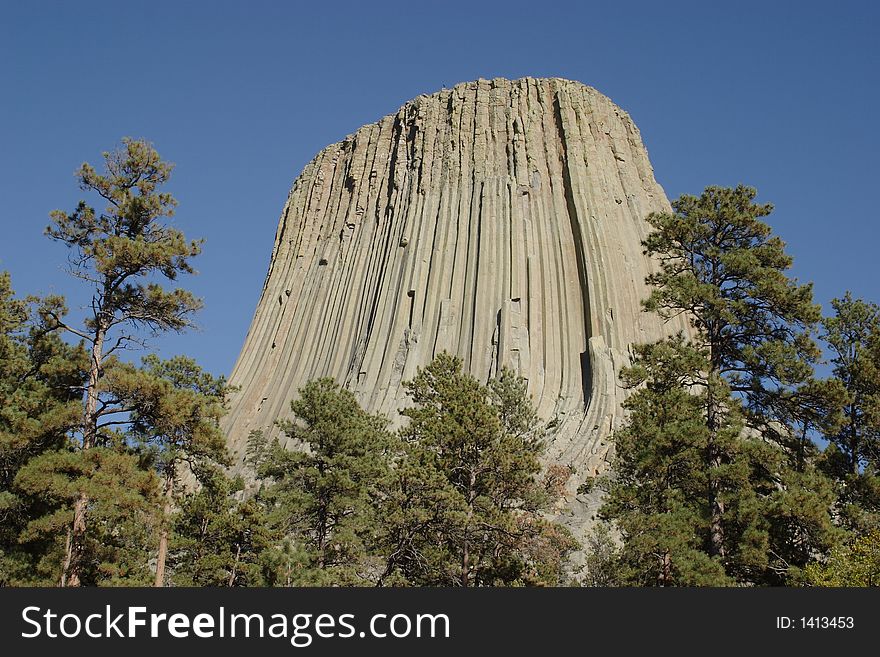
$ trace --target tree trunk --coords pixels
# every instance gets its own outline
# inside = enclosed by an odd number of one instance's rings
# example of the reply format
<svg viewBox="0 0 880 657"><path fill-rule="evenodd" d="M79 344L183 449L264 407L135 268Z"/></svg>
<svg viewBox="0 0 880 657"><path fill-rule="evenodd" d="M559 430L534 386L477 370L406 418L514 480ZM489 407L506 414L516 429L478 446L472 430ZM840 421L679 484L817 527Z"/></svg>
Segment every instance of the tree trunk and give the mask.
<svg viewBox="0 0 880 657"><path fill-rule="evenodd" d="M159 543L158 547L156 572L154 584L155 588L164 586L165 571L165 567L167 555L168 537L168 524L172 508L174 481L174 467L170 466L166 472L164 491L164 503L161 524Z"/></svg>
<svg viewBox="0 0 880 657"><path fill-rule="evenodd" d="M66 587L66 579L69 571L71 554L72 526L66 530L65 550L65 554L62 566L62 570L60 582L60 587Z"/></svg>
<svg viewBox="0 0 880 657"><path fill-rule="evenodd" d="M237 566L239 562L240 558L241 548L240 542L236 547L236 554L232 569L231 570L227 585L229 587L233 587L237 573Z"/></svg>
<svg viewBox="0 0 880 657"><path fill-rule="evenodd" d="M466 531L464 540L462 561L461 584L464 588L469 586L469 546L467 530Z"/></svg>
<svg viewBox="0 0 880 657"><path fill-rule="evenodd" d="M805 471L806 448L807 442L809 439L809 426L805 421L800 439L798 443L797 464L797 472L802 473Z"/></svg>
<svg viewBox="0 0 880 657"><path fill-rule="evenodd" d="M721 490L721 484L716 473L721 464L721 452L718 445L719 421L720 411L714 393L714 373L710 373L709 384L707 390L707 427L708 431L707 450L707 463L709 471L708 501L710 516L710 556L716 556L723 559L725 555L723 519L724 511L724 503L720 500Z"/></svg>
<svg viewBox="0 0 880 657"><path fill-rule="evenodd" d="M98 399L98 384L101 374L103 355L103 347L106 331L102 326L96 330L91 354L89 374L84 406L82 451L85 452L96 445L98 417L97 411ZM71 534L64 560L64 572L62 576L63 586L78 587L81 583L82 562L86 530L86 515L89 502L88 494L81 492L74 503L74 515Z"/></svg>
<svg viewBox="0 0 880 657"><path fill-rule="evenodd" d="M671 557L669 550L665 550L661 558L660 571L658 575L658 585L662 587L671 585L672 580Z"/></svg>
<svg viewBox="0 0 880 657"><path fill-rule="evenodd" d="M856 407L855 402L850 406L849 418L850 438L850 456L851 460L850 465L851 473L857 477L860 474L859 469L859 460L860 444L858 432L858 422L856 414Z"/></svg>
<svg viewBox="0 0 880 657"><path fill-rule="evenodd" d="M468 588L470 581L470 561L469 538L470 527L473 516L473 508L475 496L476 473L471 469L468 490L468 503L467 522L464 536L462 558L461 585Z"/></svg>

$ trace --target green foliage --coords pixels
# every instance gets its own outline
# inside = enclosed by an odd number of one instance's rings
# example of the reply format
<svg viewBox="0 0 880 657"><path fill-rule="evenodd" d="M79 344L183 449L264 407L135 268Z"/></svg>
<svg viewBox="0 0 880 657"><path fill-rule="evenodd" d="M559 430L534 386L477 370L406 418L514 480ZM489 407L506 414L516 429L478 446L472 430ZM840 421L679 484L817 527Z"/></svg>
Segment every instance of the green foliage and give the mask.
<svg viewBox="0 0 880 657"><path fill-rule="evenodd" d="M99 212L82 200L71 214L57 209L51 213L52 223L46 230L47 235L71 248L71 273L89 283L94 288L94 314L86 320L87 337L94 338L118 325L130 324L143 326L153 331L180 330L190 325L189 315L202 304L187 291L180 289L168 291L148 277L156 273L173 282L180 273L193 273L189 259L199 254L201 241L187 241L180 231L161 221L165 217L173 216L177 202L169 193L157 191L170 177L173 165L163 161L147 141L124 138L118 150L102 153L106 171L102 175L85 162L76 173L80 188L97 194L107 205Z"/></svg>
<svg viewBox="0 0 880 657"><path fill-rule="evenodd" d="M63 450L48 452L28 462L16 475L15 486L30 496L42 500L50 511L30 520L18 540L24 544L50 545L55 549L39 549L34 552L45 555L37 565L37 580L22 583L35 584L54 584L59 581L63 552L63 542L69 540L75 499L88 495L91 521L83 538L80 578L83 585L145 585L151 580L149 562L154 554L151 539L157 520L158 483L154 473L141 469L137 455L111 447L97 447L87 451Z"/></svg>
<svg viewBox="0 0 880 657"><path fill-rule="evenodd" d="M257 498L265 506L270 526L279 539L261 556L267 583L279 585L544 585L562 582L566 556L576 545L566 530L542 517L552 500L553 477L539 478L540 430L523 381L507 372L486 387L462 372L459 360L443 354L406 384L415 405L402 412L411 420L397 435L386 431L386 419L364 413L351 393L327 378L307 383L292 406L296 419L283 425L290 449L256 431L250 439L249 457L264 485Z"/></svg>
<svg viewBox="0 0 880 657"><path fill-rule="evenodd" d="M276 440L270 443L259 435L253 436L250 447L258 476L271 482L261 493L261 498L268 507L271 523L301 555L307 555L307 571L313 581L296 580L298 584L353 585L370 583L368 552L374 544L379 521L374 504L377 486L386 475L387 463L385 455L390 438L385 428L386 419L364 413L353 394L329 379L320 379L306 384L291 406L297 420L283 424L284 431L297 449L289 452Z"/></svg>
<svg viewBox="0 0 880 657"><path fill-rule="evenodd" d="M489 381L488 387L489 399L497 414L502 427L505 433L516 438L521 439L528 448L536 453L540 453L543 433L536 410L531 402L525 379L517 376L509 369L503 368L499 377Z"/></svg>
<svg viewBox="0 0 880 657"><path fill-rule="evenodd" d="M63 315L63 305L57 297L42 299L15 299L8 273L2 272L0 276L0 585L57 583L57 569L60 559L52 566L50 556L58 550L54 537L31 538L26 544L19 540L30 520L57 510L55 502L39 494L32 494L16 484L16 478L21 469L41 455L65 448L68 443L67 433L78 424L81 412L80 396L86 364L84 349L65 344L45 325L45 316L48 309Z"/></svg>
<svg viewBox="0 0 880 657"><path fill-rule="evenodd" d="M719 486L719 494L731 501L744 483L739 479L749 467L741 462L748 458L738 440L741 427L734 416L717 438L719 454L723 454L723 464L706 467L709 434L704 417L705 393L694 393L691 388L699 378L705 363L703 353L679 336L658 343L637 346L632 367L622 370L621 379L627 387L645 386L628 398L625 407L629 412L629 420L625 428L615 434L614 473L601 482L607 494L600 512L604 518L615 520L624 541L620 557L622 581L630 585L722 585L731 582L718 558L709 558L709 514L707 493L711 479L725 479L725 486ZM728 543L736 543L737 539L727 534ZM751 523L745 522L742 534Z"/></svg>
<svg viewBox="0 0 880 657"><path fill-rule="evenodd" d="M835 416L830 414L823 432L832 445L826 450L824 465L826 470L837 482L839 510L846 524L857 531L865 532L880 525L880 306L854 298L848 293L841 299L834 299L831 304L835 314L823 321L823 337L831 352L832 380L841 390Z"/></svg>
<svg viewBox="0 0 880 657"><path fill-rule="evenodd" d="M415 480L435 482L427 496L422 490L421 498L441 500L442 516L429 514L428 532L413 532L413 519L420 518L412 504L397 512L410 522L394 529L398 536L410 536L409 544L396 546L409 548L409 569L398 563L397 569L412 583L453 585L556 584L561 580L564 558L576 545L565 529L541 517L553 501L539 480L541 446L536 418L523 382L507 372L487 388L462 371L461 360L443 353L405 385L415 406L402 411L411 420L401 434L407 446L404 461L416 469Z"/></svg>
<svg viewBox="0 0 880 657"><path fill-rule="evenodd" d="M466 516L466 511L460 499L443 474L436 466L434 455L416 443L401 440L393 442L392 466L380 489L380 520L378 541L384 565L377 579L378 583L385 586L440 585L450 583L448 548L440 542L448 528L454 526Z"/></svg>
<svg viewBox="0 0 880 657"><path fill-rule="evenodd" d="M205 372L191 359L180 355L164 362L154 355L145 357L141 368L118 364L105 377L104 382L115 398L115 403L130 410L124 421L128 426L128 440L138 445L143 460L152 464L163 479L164 506L159 530L155 586L164 586L169 524L181 477L194 477L198 481L214 472L217 467L230 464L223 434L219 426L228 390L224 377L216 378Z"/></svg>
<svg viewBox="0 0 880 657"><path fill-rule="evenodd" d="M580 582L582 586L593 587L613 587L626 585L622 571L621 552L610 524L605 522L596 523L584 546L585 558Z"/></svg>
<svg viewBox="0 0 880 657"><path fill-rule="evenodd" d="M13 298L7 274L0 278L0 508L4 521L0 535L0 580L4 583L90 585L146 584L158 543L162 567L179 468L185 462L196 475L228 461L218 424L226 391L226 382L203 373L192 360L180 357L165 361L149 355L140 367L118 360L118 351L142 344L144 337L166 330L183 330L202 303L183 289L166 290L158 280L174 281L180 273L193 273L189 260L200 252L200 242L187 242L182 233L161 220L172 216L177 201L159 188L168 180L172 167L145 141L124 139L120 150L104 154L104 174L85 163L76 173L81 189L94 193L107 204L100 213L83 200L72 213L54 211L46 235L70 248L70 274L85 282L91 292L90 311L79 327L67 321L65 304L60 297L24 301ZM59 336L65 332L82 341L76 346L67 345ZM160 496L158 472L164 482L164 498Z"/></svg>
<svg viewBox="0 0 880 657"><path fill-rule="evenodd" d="M713 453L718 460L707 463L709 432L705 422L706 390L696 385L707 365L700 351L679 335L661 342L637 347L633 366L622 371L621 380L629 387L641 386L624 402L630 418L626 426L615 434L616 453L613 473L602 481L607 494L600 514L615 521L624 542L619 556L622 581L630 585L712 585L780 583L812 560L816 551L829 548L837 538L828 513L834 498L830 482L811 467L790 468L784 448L744 428L737 403L728 393L721 415L725 423L716 432ZM711 503L717 498L723 511L720 521L724 549L722 555L711 555ZM706 494L714 481L715 498Z"/></svg>
<svg viewBox="0 0 880 657"><path fill-rule="evenodd" d="M623 581L641 585L778 584L799 579L802 568L833 545L838 538L830 513L834 493L829 481L815 468L816 450L809 441L809 430L826 424L838 387L810 379L820 351L809 335L820 316L809 285L799 285L785 274L792 264L781 240L759 219L769 214L772 206L754 204L755 190L741 186L734 189L710 187L699 197L684 195L672 204L673 213L654 213L646 219L655 230L644 242L646 253L658 259L661 269L646 279L654 288L644 306L666 318L687 315L694 330L691 342L681 336L636 348L633 365L620 373L624 386L637 389L627 401L628 424L615 435L614 473L603 483L608 494L601 514L615 521L623 542L619 556Z"/></svg>
<svg viewBox="0 0 880 657"><path fill-rule="evenodd" d="M266 584L263 556L274 546L278 538L271 528L262 506L254 499L240 496L243 486L240 479L230 479L219 469L209 468L201 473L201 489L183 494L179 508L172 521L173 530L169 548L169 560L172 582L178 586L258 586Z"/></svg>
<svg viewBox="0 0 880 657"><path fill-rule="evenodd" d="M189 260L200 252L200 242L186 240L181 232L162 220L173 215L177 201L159 188L168 181L173 166L162 160L154 148L146 141L124 138L120 149L103 153L105 171L101 174L85 162L76 173L81 190L94 193L107 204L100 212L82 200L73 212L53 211L46 235L69 248L70 273L86 283L91 293L90 311L79 328L66 321L58 311L48 307L45 313L55 329L65 331L83 340L89 353L83 400L82 421L74 435L82 452L114 444L116 427L129 424L132 419L143 424L147 413L142 402L155 392L135 369L116 361L116 351L142 344L145 336L167 331L179 331L191 325L191 314L201 307L201 302L185 289L165 289L157 280L175 281L180 273L194 273ZM87 521L91 508L88 490L83 487L73 503L72 529L66 548L62 585L81 585L86 561ZM168 426L156 427L159 433L174 431ZM153 416L152 425L165 417Z"/></svg>
<svg viewBox="0 0 880 657"><path fill-rule="evenodd" d="M808 379L820 352L808 334L820 317L820 309L812 301L812 285L800 285L785 274L793 262L779 236L772 236L770 227L760 220L773 210L770 204L754 204L755 190L741 185L735 188L707 187L700 197L684 195L672 203L673 213L653 213L646 219L654 230L644 242L645 251L659 260L661 269L646 280L654 287L644 307L665 317L686 314L695 329L698 343L707 350L711 373L722 377L733 392L743 396L747 407L763 420L774 419L784 398L778 394L779 388L797 385Z"/></svg>
<svg viewBox="0 0 880 657"><path fill-rule="evenodd" d="M152 354L143 359L141 367L115 362L105 373L103 386L116 405L128 414L121 422L128 428L128 438L136 442L142 451L151 453L158 470L164 473L173 472L184 462L195 472L206 463L229 464L225 446L225 438L219 428L219 421L224 411L225 398L228 392L224 377L216 378L206 373L191 359L179 355L165 362Z"/></svg>
<svg viewBox="0 0 880 657"><path fill-rule="evenodd" d="M859 537L849 543L835 548L824 563L813 563L806 566L805 579L809 585L827 587L880 587L880 531L875 530Z"/></svg>
<svg viewBox="0 0 880 657"><path fill-rule="evenodd" d="M762 492L760 509L767 527L769 551L768 570L759 583L792 585L799 582L804 568L829 551L846 536L834 523L831 514L835 499L834 485L812 462L802 471L789 467L785 461L785 455L776 453L774 487L768 492Z"/></svg>

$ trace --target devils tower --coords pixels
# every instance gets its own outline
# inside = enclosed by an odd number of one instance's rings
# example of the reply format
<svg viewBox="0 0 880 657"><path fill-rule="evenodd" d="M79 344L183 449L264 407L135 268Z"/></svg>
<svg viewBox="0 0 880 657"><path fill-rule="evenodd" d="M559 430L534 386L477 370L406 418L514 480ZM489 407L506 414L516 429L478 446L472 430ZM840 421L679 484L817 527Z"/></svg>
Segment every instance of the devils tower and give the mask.
<svg viewBox="0 0 880 657"><path fill-rule="evenodd" d="M669 203L656 180L638 129L627 114L595 89L566 79L478 80L414 99L391 114L319 152L295 180L281 215L267 276L250 329L229 383L239 387L226 420L231 448L241 462L250 430L271 428L275 420L290 417L290 403L299 388L311 379L329 375L356 393L365 408L392 416L408 402L401 384L443 350L459 355L472 375L484 382L507 366L526 378L540 417L548 423L547 460L576 468L570 487L570 507L577 512L576 482L603 469L611 433L620 422L624 395L615 378L633 343L651 341L684 327L641 311L640 301L648 295L644 280L653 267L639 244L649 230L644 218L652 211L669 211Z"/></svg>

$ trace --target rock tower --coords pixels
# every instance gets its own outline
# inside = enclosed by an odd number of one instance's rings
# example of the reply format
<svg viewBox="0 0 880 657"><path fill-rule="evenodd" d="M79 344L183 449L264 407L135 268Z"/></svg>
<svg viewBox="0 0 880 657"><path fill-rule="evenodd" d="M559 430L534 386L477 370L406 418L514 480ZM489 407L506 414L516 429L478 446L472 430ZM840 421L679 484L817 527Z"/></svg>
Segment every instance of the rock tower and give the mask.
<svg viewBox="0 0 880 657"><path fill-rule="evenodd" d="M589 500L576 498L577 481L603 470L612 430L620 423L623 394L615 378L633 343L649 341L686 327L641 311L640 302L648 293L643 279L653 269L640 244L647 232L646 214L670 209L663 191L657 183L637 128L627 114L599 92L574 80L528 78L479 80L413 99L398 110L321 151L295 180L280 218L267 276L253 320L230 382L239 388L225 421L231 448L241 461L249 432L290 416L290 402L303 384L316 377L331 376L356 393L366 409L393 415L408 402L401 384L443 350L459 355L472 375L485 382L506 365L528 379L530 392L542 419L551 425L546 460L574 466L578 474L570 483L570 510L578 517L590 514Z"/></svg>

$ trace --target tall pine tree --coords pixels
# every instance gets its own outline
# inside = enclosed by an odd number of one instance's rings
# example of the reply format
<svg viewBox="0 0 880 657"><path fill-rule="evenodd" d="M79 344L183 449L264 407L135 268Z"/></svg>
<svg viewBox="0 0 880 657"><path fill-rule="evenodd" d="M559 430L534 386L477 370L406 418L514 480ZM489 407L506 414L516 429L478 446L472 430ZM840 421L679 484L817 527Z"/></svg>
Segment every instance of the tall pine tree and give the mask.
<svg viewBox="0 0 880 657"><path fill-rule="evenodd" d="M773 207L754 203L755 190L740 185L734 189L708 187L700 197L684 195L672 204L673 213L652 213L646 220L655 229L644 242L645 252L659 261L660 269L646 280L654 287L644 306L664 317L687 316L693 328L692 342L679 341L672 362L687 363L688 382L668 390L670 409L658 403L668 374L659 345L643 350L636 365L649 387L629 402L635 418L620 436L624 446L619 465L638 455L634 489L656 488L655 470L669 458L698 459L698 488L689 492L684 484L674 484L673 500L695 494L701 498L676 508L705 518L705 542L690 543L687 548L701 550L733 580L752 583L777 583L796 574L818 551L827 550L835 539L828 508L830 488L811 463L807 469L804 451L792 450L793 421L802 421L814 411L803 404L805 387L809 384L819 351L810 334L820 316L809 285L800 285L786 274L792 263L781 241L762 220ZM627 508L615 508L614 494L606 514L618 518ZM674 413L666 429L664 414ZM681 428L699 422L700 430ZM628 450L627 440L633 440L635 452ZM634 378L631 370L623 378Z"/></svg>
<svg viewBox="0 0 880 657"><path fill-rule="evenodd" d="M780 417L781 389L800 384L812 375L812 364L820 355L808 332L820 319L819 307L813 303L811 285L799 285L785 274L793 262L784 249L784 244L761 219L771 213L772 205L754 203L755 190L741 185L733 189L709 186L700 197L683 195L672 204L673 213L653 213L646 219L654 230L644 242L645 252L660 261L660 270L648 277L647 282L654 287L644 307L668 317L685 314L691 321L699 346L705 350L707 362L704 379L698 383L706 392L707 465L714 470L724 464L718 445L725 399L724 388L740 396L756 421L763 425ZM723 521L725 511L720 479L711 478L707 487L710 510L710 554L724 559L726 550Z"/></svg>
<svg viewBox="0 0 880 657"><path fill-rule="evenodd" d="M83 164L76 173L81 189L95 194L107 205L99 212L82 200L73 212L54 211L46 235L69 248L70 274L83 281L91 293L90 312L78 328L57 313L49 311L56 327L83 340L90 354L84 388L82 417L77 433L80 450L88 463L88 451L113 443L113 427L125 421L125 414L136 410L120 404L104 380L119 350L142 343L143 336L165 331L180 331L189 326L191 316L202 304L189 292L182 289L167 290L156 279L175 281L180 273L193 273L189 260L200 252L200 243L186 240L183 234L162 220L173 215L177 201L168 193L159 189L170 177L172 165L164 161L148 142L126 138L118 150L103 153L105 172L100 174L89 164ZM89 487L83 487L73 501L73 517L63 571L62 585L75 586L81 584L90 502Z"/></svg>
<svg viewBox="0 0 880 657"><path fill-rule="evenodd" d="M880 527L880 306L855 298L848 292L843 298L832 300L833 315L824 319L822 337L828 346L831 355L832 379L843 391L835 423L826 428L825 436L831 444L826 451L826 469L838 483L840 510L845 523L856 531L863 532Z"/></svg>

